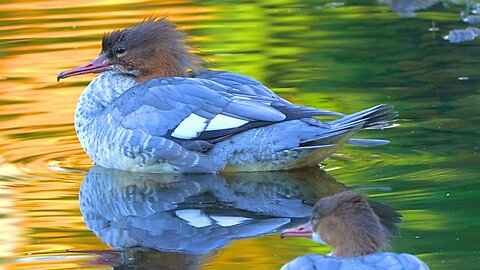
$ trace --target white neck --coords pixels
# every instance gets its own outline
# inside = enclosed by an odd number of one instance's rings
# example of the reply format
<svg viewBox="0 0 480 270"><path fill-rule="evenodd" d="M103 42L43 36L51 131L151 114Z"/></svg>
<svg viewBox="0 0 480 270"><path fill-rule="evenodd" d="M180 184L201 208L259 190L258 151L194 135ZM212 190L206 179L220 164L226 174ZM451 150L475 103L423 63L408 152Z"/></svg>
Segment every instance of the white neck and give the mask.
<svg viewBox="0 0 480 270"><path fill-rule="evenodd" d="M77 106L75 117L75 123L80 122L86 121L90 122L100 115L103 111L106 108L124 92L136 84L133 76L113 72L109 71L110 72L104 72L94 79L90 83L84 90L79 99Z"/></svg>
<svg viewBox="0 0 480 270"><path fill-rule="evenodd" d="M75 116L75 129L79 140L84 149L91 157L96 150L92 148L95 143L90 139L98 132L106 132L102 129L104 124L98 124L99 122L107 120L104 115L105 110L124 92L136 84L133 76L118 74L120 73L108 72L104 72L92 81L85 89L82 93L78 101Z"/></svg>

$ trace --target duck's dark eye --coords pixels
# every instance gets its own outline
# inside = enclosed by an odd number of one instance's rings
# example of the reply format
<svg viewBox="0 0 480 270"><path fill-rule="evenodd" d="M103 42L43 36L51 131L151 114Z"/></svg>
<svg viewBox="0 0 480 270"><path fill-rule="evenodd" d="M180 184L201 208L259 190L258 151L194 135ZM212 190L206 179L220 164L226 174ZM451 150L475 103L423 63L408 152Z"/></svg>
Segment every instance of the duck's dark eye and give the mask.
<svg viewBox="0 0 480 270"><path fill-rule="evenodd" d="M125 48L123 47L117 47L115 51L116 51L117 54L123 54L125 52Z"/></svg>

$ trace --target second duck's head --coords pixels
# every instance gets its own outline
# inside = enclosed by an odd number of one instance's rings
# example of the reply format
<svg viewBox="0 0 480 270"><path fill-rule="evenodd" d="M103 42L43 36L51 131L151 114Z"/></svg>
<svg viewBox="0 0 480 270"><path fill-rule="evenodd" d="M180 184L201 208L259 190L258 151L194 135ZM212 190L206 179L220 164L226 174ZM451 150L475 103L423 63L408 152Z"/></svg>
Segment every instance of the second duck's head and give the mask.
<svg viewBox="0 0 480 270"><path fill-rule="evenodd" d="M380 251L388 242L388 236L378 217L372 209L366 197L360 193L352 192L343 192L322 199L316 203L313 209L310 223L295 229L286 230L282 232L282 237L308 237L316 241L333 247L332 256L349 257L360 256Z"/></svg>

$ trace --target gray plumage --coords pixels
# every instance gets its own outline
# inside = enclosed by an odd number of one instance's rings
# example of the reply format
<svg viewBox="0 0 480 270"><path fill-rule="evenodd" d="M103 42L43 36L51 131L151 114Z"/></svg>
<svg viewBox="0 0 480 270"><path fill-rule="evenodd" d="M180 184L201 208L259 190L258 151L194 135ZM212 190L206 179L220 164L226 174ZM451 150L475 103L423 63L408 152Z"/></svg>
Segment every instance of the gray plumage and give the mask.
<svg viewBox="0 0 480 270"><path fill-rule="evenodd" d="M200 173L217 173L221 171L250 171L283 170L307 166L314 166L334 152L361 128L377 129L389 126L396 115L389 106L379 105L352 115L348 115L295 105L281 98L257 81L245 76L226 72L208 71L193 73L187 78L181 77L154 79L137 85L132 76L109 71L94 79L81 95L77 108L75 124L79 139L86 152L96 163L105 167L134 171ZM388 143L382 140L351 140L356 145L376 145ZM315 116L332 116L341 118L327 123L316 120Z"/></svg>
<svg viewBox="0 0 480 270"><path fill-rule="evenodd" d="M385 252L375 253L363 256L346 258L312 254L299 257L284 265L280 270L341 270L345 269L352 270L429 270L428 266L422 261L413 255L407 254L400 254Z"/></svg>

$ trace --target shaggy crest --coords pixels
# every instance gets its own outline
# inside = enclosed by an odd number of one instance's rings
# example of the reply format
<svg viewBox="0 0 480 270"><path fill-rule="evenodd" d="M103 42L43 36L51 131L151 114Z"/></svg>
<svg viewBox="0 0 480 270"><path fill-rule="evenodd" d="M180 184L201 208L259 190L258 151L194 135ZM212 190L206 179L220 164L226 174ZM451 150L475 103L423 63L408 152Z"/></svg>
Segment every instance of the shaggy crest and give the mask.
<svg viewBox="0 0 480 270"><path fill-rule="evenodd" d="M204 62L201 58L190 52L188 47L185 42L185 34L177 30L177 26L165 18L150 18L138 24L128 28L120 30L115 30L103 36L102 45L102 51L112 63L122 70L138 76L140 81L145 81L154 78L163 77L186 76L187 71L196 69Z"/></svg>

